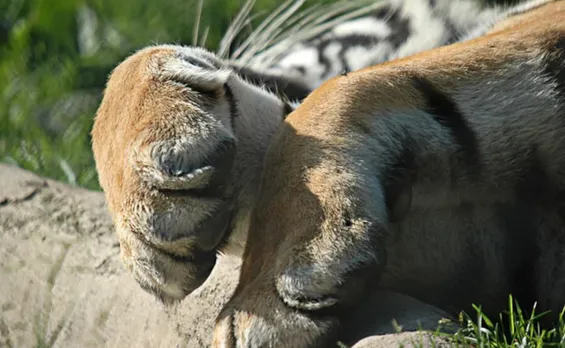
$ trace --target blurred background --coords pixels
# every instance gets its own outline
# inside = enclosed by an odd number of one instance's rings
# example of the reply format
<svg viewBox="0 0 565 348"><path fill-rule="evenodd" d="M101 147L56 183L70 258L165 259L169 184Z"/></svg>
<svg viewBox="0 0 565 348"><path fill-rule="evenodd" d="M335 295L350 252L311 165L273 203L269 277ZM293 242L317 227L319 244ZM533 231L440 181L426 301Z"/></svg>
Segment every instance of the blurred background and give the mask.
<svg viewBox="0 0 565 348"><path fill-rule="evenodd" d="M0 161L16 165L54 179L92 189L99 189L91 148L89 131L108 75L119 62L136 50L145 46L158 43L193 44L193 28L198 16L199 1L191 0L0 0ZM204 0L201 13L199 34L207 33L204 46L213 51L245 0ZM276 0L257 0L253 9L254 23L259 22L283 1ZM477 0L484 4L517 2L513 0ZM332 2L332 0L311 0L306 5Z"/></svg>

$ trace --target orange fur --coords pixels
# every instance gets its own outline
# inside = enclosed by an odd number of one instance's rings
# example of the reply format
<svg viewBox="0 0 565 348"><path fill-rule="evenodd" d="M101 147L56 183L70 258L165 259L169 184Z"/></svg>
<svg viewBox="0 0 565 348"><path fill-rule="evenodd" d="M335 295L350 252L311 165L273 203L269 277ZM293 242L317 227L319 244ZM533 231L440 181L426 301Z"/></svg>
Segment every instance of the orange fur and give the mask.
<svg viewBox="0 0 565 348"><path fill-rule="evenodd" d="M508 261L501 256L504 246L521 239L527 249L537 243L543 260L564 246L539 241L563 238L565 223L558 218L561 201L550 194L565 185L565 180L558 174L565 166L559 154L565 147L554 140L562 137L559 112L551 109L562 102L555 93L553 83L542 82L551 105L544 115L532 115L517 121L539 125L535 117L551 120L547 130L540 130L527 140L536 143L554 187L540 200L553 202L549 207L538 201L525 201L531 208L532 219L546 221L542 227L506 238L499 224L498 208L510 209L516 197L515 187L498 179L520 177L527 170L509 160L528 150L528 144L519 142L531 128L508 128L517 134L506 142L519 145L500 161L484 137L497 129L479 128L477 144L484 159L480 182L465 174L453 175L464 168L453 167L449 159L458 154L441 144L453 141L426 113L426 94L413 82L423 79L438 90L435 94L451 96L457 105L477 105L472 94L502 80L503 95L513 88L531 92L545 77L524 81L524 86L512 86L514 73L523 69L524 76L539 74L543 68L541 60L554 58L564 70L565 0L548 3L496 25L490 33L484 36L333 78L310 94L298 109L288 116L267 152L259 196L253 213L238 287L219 319L214 341L216 347L310 347L327 345L334 341L340 311L359 300L372 288L389 289L415 297L454 314L472 302L483 304L486 311L495 312L502 309L513 285L504 278L529 262L527 250ZM390 223L384 204L383 171L391 167L392 155L411 143L401 143L400 135L417 142L414 167L409 170L407 184L400 189L413 192L411 211L399 223ZM565 278L560 260L552 258L555 267L550 271L534 264L534 281L539 283L535 291L544 309L559 310L565 303L564 295L556 296L559 285L545 283L549 277ZM475 289L468 289L459 283L462 270L453 269L458 262L467 267L484 262L492 268L487 272L481 267L465 276L485 283ZM485 260L466 261L461 253L484 255ZM476 127L483 127L483 121L488 115L479 115L469 121ZM524 108L544 107L524 97ZM409 123L420 118L424 129L412 128ZM425 133L437 134L438 138L426 138ZM477 90L470 88L475 81Z"/></svg>

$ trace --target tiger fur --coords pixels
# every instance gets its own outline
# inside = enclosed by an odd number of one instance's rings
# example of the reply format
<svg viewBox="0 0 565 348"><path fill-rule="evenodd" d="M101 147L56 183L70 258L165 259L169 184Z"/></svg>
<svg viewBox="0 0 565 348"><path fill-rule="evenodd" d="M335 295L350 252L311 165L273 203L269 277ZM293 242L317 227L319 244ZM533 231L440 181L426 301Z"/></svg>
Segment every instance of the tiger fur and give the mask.
<svg viewBox="0 0 565 348"><path fill-rule="evenodd" d="M565 1L544 1L515 12L478 37L330 79L311 93L280 127L266 152L258 198L252 211L238 287L218 320L214 338L214 347L325 347L335 341L342 313L376 287L406 294L454 315L461 310L472 310L472 303L481 303L483 312L492 317L504 309L510 293L527 309L537 302L538 311L551 311L547 321L557 320L565 304L565 183L565 162L560 161L565 145L565 39Z"/></svg>
<svg viewBox="0 0 565 348"><path fill-rule="evenodd" d="M307 314L289 311L289 306L305 311L325 310L352 302L358 292L350 289L336 297L335 283L317 272L325 269L339 277L350 271L339 267L349 252L360 256L359 265L370 264L371 272L360 272L362 280L353 284L374 283L373 275L393 266L388 261L386 265L360 240L345 246L336 235L335 244L317 248L321 258L335 260L326 267L320 261L307 270L301 280L290 267L285 277L292 286L270 284L262 299L252 278L261 279L281 269L255 269L249 262L275 257L275 268L286 262L299 263L304 259L292 260L292 250L303 248L292 231L277 245L260 246L271 233L261 236L266 224L258 215L273 216L266 208L253 209L257 199L269 208L277 191L268 189L279 184L297 191L304 183L304 176L296 176L296 166L311 164L307 154L320 151L315 145L291 154L286 147L266 153L272 138L276 136L272 149L280 146L292 120L309 115L302 127L328 132L343 126L333 115L344 115L343 110L374 111L421 106L422 99L428 99L432 113L438 98L443 104L438 111L448 125L453 103L437 85L451 85L457 82L431 75L449 59L447 52L463 62L481 58L493 66L506 58L510 64L515 57L494 51L503 58L485 56L491 46L474 43L492 40L490 35L475 40L497 26L516 25L519 36L532 37L531 48L540 48L529 28L512 24L515 20L543 10L546 1L532 1L510 9L478 7L474 1L425 0L401 1L393 0L380 3L373 14L338 24L328 32L301 42L283 42L287 53L270 60L258 56L245 62L220 58L204 49L167 45L149 47L135 53L119 65L110 76L92 131L93 147L100 182L116 227L123 262L144 289L166 303L178 302L203 283L214 265L218 253L241 254L245 250L240 284L233 299L220 318L215 341L218 346L305 346L333 339L331 334L339 321L332 315L327 322L313 319ZM436 187L429 193L412 182L411 201L400 204L410 206L410 215L399 216L429 223L428 234L434 225L420 213L417 217L413 207L418 204L434 209L435 197L446 204L446 215L451 214L473 226L492 223L495 214L489 207L480 207L475 215L453 210L459 201ZM503 290L478 295L471 290L454 300L447 297L442 304L409 288L414 282L410 267L399 265L401 276L388 280L392 288L451 312L466 306L468 298L483 300L488 309L498 310ZM390 89L379 74L357 69L389 61L379 69L411 70L422 61L422 85L408 85L402 94L399 89L383 94L373 86L367 76L374 76L374 83L386 91ZM331 192L331 182L353 177L343 169L348 167L335 159L346 155L347 142L337 144L320 135L335 152L323 174L311 174L319 180L326 179L329 184L319 186ZM268 304L280 311L282 320L291 322L283 332L255 317L262 310L255 305ZM427 273L428 289L451 282L456 290L468 284L453 276L444 278ZM418 247L401 237L394 250L405 256ZM470 154L453 159L463 168L473 168L480 160ZM477 107L498 96L494 87L477 96ZM390 104L369 103L360 90L372 91ZM446 146L445 135L431 127L427 139ZM497 37L503 45L511 43L512 31L500 29ZM437 173L446 183L462 174L461 186L471 182L463 171L444 178ZM464 146L474 138L465 132L462 137L453 139L452 144ZM310 110L324 105L329 104L319 122ZM502 274L503 269L489 273L481 267L481 277L492 279ZM289 203L286 221L302 225L288 216L301 204ZM491 193L492 187L476 189L469 184L468 188L476 195ZM527 22L535 29L545 25L558 27L558 22ZM464 42L414 56L423 58L407 58L417 53L456 42ZM372 125L358 124L351 118L352 124L372 135ZM315 88L314 93L283 123L288 114ZM440 215L450 228L456 229L455 219ZM554 57L560 55L557 47L540 51ZM373 197L372 207L383 201L382 193ZM488 251L476 251L486 264ZM442 160L435 159L438 168L449 168ZM387 146L399 146L389 134ZM462 64L449 71L454 74L466 67ZM380 211L374 216L386 221L387 215ZM428 96L418 96L424 87L429 87ZM478 61L473 72L487 68ZM487 240L494 245L504 244L506 240ZM284 249L288 254L279 261L277 254ZM462 274L475 272L454 266ZM383 272L379 287L388 283ZM336 167L345 172L342 176L332 172ZM263 160L267 160L260 189ZM507 214L523 213L521 206ZM374 147L374 140L367 140L367 149ZM505 92L502 76L498 88ZM284 197L285 202L298 202L291 197ZM550 85L549 81L541 79L540 86ZM530 41L519 48L527 51ZM527 150L519 154L529 160ZM396 191L404 186L393 182ZM527 169L536 172L534 163ZM546 221L556 218L548 213ZM551 18L560 18L558 10ZM276 177L277 184L266 179ZM521 251L522 243L514 249Z"/></svg>

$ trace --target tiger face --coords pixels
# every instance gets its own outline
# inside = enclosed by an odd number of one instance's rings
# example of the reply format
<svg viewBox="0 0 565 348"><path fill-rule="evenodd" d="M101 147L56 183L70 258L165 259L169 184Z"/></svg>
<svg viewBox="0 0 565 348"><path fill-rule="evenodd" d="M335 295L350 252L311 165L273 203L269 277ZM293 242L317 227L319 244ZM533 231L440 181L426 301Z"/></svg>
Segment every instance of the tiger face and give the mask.
<svg viewBox="0 0 565 348"><path fill-rule="evenodd" d="M257 171L268 139L289 109L289 105L268 92L242 80L230 67L203 49L174 46L157 46L141 50L124 61L111 74L92 131L93 147L99 178L112 214L121 248L121 258L142 288L154 294L166 304L182 299L205 281L214 266L219 248L236 253L244 245L248 211L239 208L248 206L255 192Z"/></svg>

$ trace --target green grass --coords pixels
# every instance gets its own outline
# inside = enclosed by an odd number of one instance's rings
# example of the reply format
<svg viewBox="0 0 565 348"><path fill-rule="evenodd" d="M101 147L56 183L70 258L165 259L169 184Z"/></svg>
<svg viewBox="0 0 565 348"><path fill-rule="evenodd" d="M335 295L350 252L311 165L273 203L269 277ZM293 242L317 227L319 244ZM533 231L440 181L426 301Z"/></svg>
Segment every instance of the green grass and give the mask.
<svg viewBox="0 0 565 348"><path fill-rule="evenodd" d="M545 328L541 323L550 312L536 313L536 306L529 310L530 314L526 314L515 300L510 295L507 310L502 313L494 320L482 312L480 306L474 306L476 313L472 316L461 313L459 320L460 328L454 335L435 333L440 337L446 337L452 341L454 347L476 347L480 348L487 347L497 348L516 347L524 348L545 347L565 347L565 331L564 310L558 315L558 321L554 327L549 329Z"/></svg>
<svg viewBox="0 0 565 348"><path fill-rule="evenodd" d="M531 348L554 347L565 347L565 307L558 317L558 321L553 328L544 328L542 321L547 318L549 312L536 313L536 304L525 313L513 297L509 295L508 306L496 319L490 318L482 311L480 306L473 305L474 313L469 314L462 312L456 321L445 319L439 323L443 328L447 325L451 328L458 327L459 329L450 333L438 331L427 333L431 335L431 347L439 347L444 342L449 342L449 347L498 348ZM427 334L423 333L416 338L409 341L411 347L430 347L423 342L430 342L423 336ZM338 341L337 348L347 348L350 346ZM396 332L402 332L402 328L398 327Z"/></svg>
<svg viewBox="0 0 565 348"><path fill-rule="evenodd" d="M95 111L108 75L113 67L135 50L153 43L193 44L193 25L197 17L197 0L162 0L158 1L138 0L0 0L0 122L0 161L11 163L48 177L92 189L99 189L90 144L90 131ZM245 0L204 0L199 32L206 35L205 47L214 49ZM256 24L281 2L276 0L257 0L252 14L257 15ZM95 25L86 27L78 23L96 17ZM310 3L332 2L336 0L310 0Z"/></svg>
<svg viewBox="0 0 565 348"><path fill-rule="evenodd" d="M92 189L99 189L91 148L89 133L107 76L118 63L137 49L156 43L173 43L189 45L193 43L193 29L197 14L198 2L187 0L142 1L138 0L0 0L0 141L0 161L11 163L48 177ZM222 0L205 0L200 21L199 34L206 34L205 46L214 49L245 0L228 1ZM256 0L253 12L258 22L281 2L275 0ZM95 17L95 25L85 26L78 23Z"/></svg>

